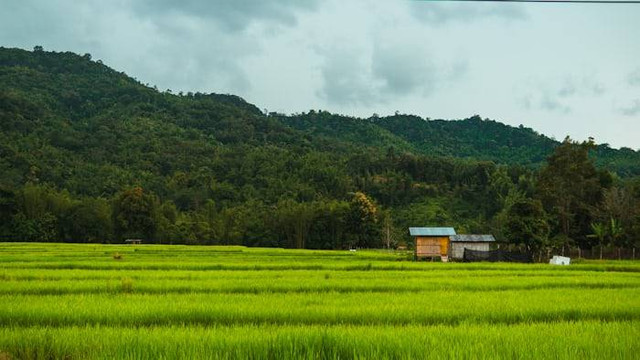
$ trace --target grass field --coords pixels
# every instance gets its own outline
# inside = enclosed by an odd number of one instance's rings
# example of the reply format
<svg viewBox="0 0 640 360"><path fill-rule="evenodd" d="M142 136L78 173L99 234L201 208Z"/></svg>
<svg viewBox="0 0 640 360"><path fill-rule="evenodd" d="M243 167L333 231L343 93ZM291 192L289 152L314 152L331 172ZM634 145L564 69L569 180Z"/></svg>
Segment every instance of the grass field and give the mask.
<svg viewBox="0 0 640 360"><path fill-rule="evenodd" d="M312 251L226 247L138 245L0 244L0 359L160 359L185 358L271 359L300 358L344 359L481 358L637 359L640 349L640 262L584 262L561 268L542 264L445 263L411 262L407 254L378 251Z"/></svg>

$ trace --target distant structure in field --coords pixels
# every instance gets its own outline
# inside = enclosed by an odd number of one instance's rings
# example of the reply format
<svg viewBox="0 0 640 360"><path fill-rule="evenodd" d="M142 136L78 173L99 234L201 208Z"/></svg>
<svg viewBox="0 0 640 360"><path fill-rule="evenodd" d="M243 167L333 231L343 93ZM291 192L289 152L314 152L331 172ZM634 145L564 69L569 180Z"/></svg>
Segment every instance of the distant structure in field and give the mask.
<svg viewBox="0 0 640 360"><path fill-rule="evenodd" d="M463 259L464 255L464 248L479 251L490 251L490 244L495 242L493 235L457 234L453 227L409 227L410 235L415 238L415 257L418 258L440 257L443 262L447 262L449 258L459 260Z"/></svg>
<svg viewBox="0 0 640 360"><path fill-rule="evenodd" d="M131 245L136 244L140 244L142 243L142 239L126 239L125 242L126 243Z"/></svg>
<svg viewBox="0 0 640 360"><path fill-rule="evenodd" d="M454 228L450 227L410 227L409 230L411 236L415 237L415 258L440 257L444 263L448 260L449 240L449 236L456 235Z"/></svg>
<svg viewBox="0 0 640 360"><path fill-rule="evenodd" d="M464 255L464 250L467 249L478 251L490 251L490 244L495 242L495 239L493 235L484 235L462 234L458 234L450 236L450 255L452 259L463 259Z"/></svg>

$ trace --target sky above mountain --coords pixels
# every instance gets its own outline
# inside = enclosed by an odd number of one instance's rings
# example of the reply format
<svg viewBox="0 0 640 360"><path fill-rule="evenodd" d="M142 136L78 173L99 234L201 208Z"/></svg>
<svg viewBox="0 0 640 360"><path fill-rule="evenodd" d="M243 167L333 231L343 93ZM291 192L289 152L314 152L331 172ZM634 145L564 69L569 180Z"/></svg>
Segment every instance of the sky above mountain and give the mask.
<svg viewBox="0 0 640 360"><path fill-rule="evenodd" d="M640 149L640 5L602 4L538 4L349 0L290 0L270 1L248 0L112 0L20 0L0 3L0 46L30 49L39 44L47 50L88 53L110 66L162 90L227 93L236 94L264 109L288 114L320 109L355 116L385 115L397 112L432 118L465 118L476 114L516 126L521 124L561 140L567 135L581 141L592 135L598 143L608 143L613 147Z"/></svg>

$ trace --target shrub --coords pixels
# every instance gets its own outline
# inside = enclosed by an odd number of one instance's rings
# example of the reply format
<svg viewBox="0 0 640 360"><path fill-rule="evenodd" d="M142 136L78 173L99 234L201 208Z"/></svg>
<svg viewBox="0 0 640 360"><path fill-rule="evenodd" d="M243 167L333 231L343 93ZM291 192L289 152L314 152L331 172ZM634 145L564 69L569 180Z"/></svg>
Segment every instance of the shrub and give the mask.
<svg viewBox="0 0 640 360"><path fill-rule="evenodd" d="M121 279L121 291L125 293L132 293L133 291L133 279L128 277L126 277Z"/></svg>

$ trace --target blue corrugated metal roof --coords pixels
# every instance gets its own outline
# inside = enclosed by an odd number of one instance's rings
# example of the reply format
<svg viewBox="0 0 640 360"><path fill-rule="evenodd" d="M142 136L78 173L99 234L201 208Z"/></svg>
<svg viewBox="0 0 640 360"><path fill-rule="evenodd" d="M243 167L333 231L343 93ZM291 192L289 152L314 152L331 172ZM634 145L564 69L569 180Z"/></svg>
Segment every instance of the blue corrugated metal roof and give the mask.
<svg viewBox="0 0 640 360"><path fill-rule="evenodd" d="M450 227L410 227L409 230L411 236L445 236L456 235L454 228Z"/></svg>

